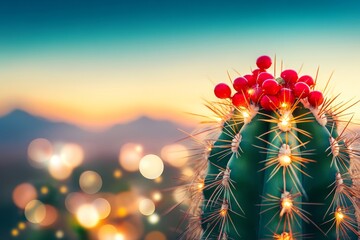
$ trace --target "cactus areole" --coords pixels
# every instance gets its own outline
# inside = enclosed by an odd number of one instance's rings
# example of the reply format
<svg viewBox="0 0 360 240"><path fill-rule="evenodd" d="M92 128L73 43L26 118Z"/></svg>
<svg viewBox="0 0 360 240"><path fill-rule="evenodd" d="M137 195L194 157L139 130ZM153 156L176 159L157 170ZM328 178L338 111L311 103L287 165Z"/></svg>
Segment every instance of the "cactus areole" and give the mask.
<svg viewBox="0 0 360 240"><path fill-rule="evenodd" d="M238 239L252 240L261 239L295 240L304 239L358 239L359 233L356 215L357 209L358 191L355 185L355 176L350 166L359 158L358 151L353 145L359 136L349 134L347 128L350 122L343 121L343 129L338 129L339 117L345 110L346 104L333 105L335 100L324 97L325 90L321 91L317 88L315 79L309 75L302 75L291 69L280 71L280 76L276 77L276 71L272 74L266 73L273 63L269 56L261 56L256 61L258 68L244 76L237 76L233 81L233 89L225 83L219 83L213 91L219 100L213 103L213 108L227 109L226 113L221 116L220 133L213 137L211 146L206 145L205 158L207 167L196 179L202 179L202 188L198 190L201 196L197 206L199 210L196 218L200 226L196 236L194 226L188 226L189 235L188 239L215 240Z"/></svg>

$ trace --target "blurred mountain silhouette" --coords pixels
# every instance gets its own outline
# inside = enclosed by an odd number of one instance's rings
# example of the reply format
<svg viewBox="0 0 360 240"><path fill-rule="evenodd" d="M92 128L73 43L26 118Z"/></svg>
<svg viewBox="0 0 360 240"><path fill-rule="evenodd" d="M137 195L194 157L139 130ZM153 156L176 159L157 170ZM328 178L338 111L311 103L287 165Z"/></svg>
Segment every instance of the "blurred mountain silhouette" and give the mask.
<svg viewBox="0 0 360 240"><path fill-rule="evenodd" d="M163 120L156 120L146 117L142 117L134 121L123 124L117 124L101 132L93 132L85 130L69 123L52 121L45 118L33 115L20 109L17 109L0 118L0 165L8 161L15 159L20 159L26 157L28 144L35 138L45 138L53 142L72 142L80 144L84 149L86 156L90 156L90 160L99 157L117 157L121 146L126 143L130 142L141 143L144 147L145 153L158 153L164 145L173 143L185 136L177 129L189 130L184 127L178 125L172 122Z"/></svg>

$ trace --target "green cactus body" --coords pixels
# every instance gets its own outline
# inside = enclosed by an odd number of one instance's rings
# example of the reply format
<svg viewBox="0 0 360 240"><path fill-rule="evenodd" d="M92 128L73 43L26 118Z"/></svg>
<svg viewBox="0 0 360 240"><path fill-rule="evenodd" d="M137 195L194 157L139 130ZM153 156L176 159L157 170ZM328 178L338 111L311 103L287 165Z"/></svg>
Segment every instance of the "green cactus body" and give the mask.
<svg viewBox="0 0 360 240"><path fill-rule="evenodd" d="M199 238L203 240L212 239L220 240L235 239L255 240L260 239L291 240L314 239L318 240L333 239L358 239L359 233L355 215L358 208L355 203L360 194L352 185L354 178L349 172L350 160L357 161L359 151L354 151L347 144L355 139L348 142L342 130L339 137L337 117L329 110L321 108L321 104L327 105L320 91L311 90L307 84L314 88L314 81L306 76L299 78L294 70L286 70L281 73L281 79L267 79L261 83L258 73L234 81L234 87L238 92L231 97L223 83L220 88L215 87L215 95L221 98L230 98L237 113L245 117L240 120L232 118L224 124L223 130L208 156L208 165L203 192L201 221L202 233ZM250 84L251 77L259 79ZM239 90L242 86L247 93ZM268 88L274 84L275 88ZM268 73L267 78L272 77Z"/></svg>

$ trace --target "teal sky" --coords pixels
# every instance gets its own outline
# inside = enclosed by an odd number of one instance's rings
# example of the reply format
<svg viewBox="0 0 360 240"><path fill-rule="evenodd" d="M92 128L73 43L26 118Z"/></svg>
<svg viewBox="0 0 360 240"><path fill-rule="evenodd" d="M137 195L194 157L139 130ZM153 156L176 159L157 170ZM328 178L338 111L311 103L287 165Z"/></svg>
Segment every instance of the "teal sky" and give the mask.
<svg viewBox="0 0 360 240"><path fill-rule="evenodd" d="M76 121L81 116L87 116L99 124L106 118L108 123L119 120L131 108L132 112L124 120L140 115L172 109L173 113L185 111L198 111L201 107L201 97L212 98L212 82L226 81L226 71L235 68L241 72L249 71L257 56L264 54L275 55L284 60L286 66L297 68L304 63L304 70L313 75L317 66L321 66L324 80L335 69L335 86L353 96L358 93L347 87L360 79L354 74L360 66L360 1L345 1L326 0L316 1L201 1L126 1L104 0L81 1L59 0L47 1L43 0L25 1L0 1L0 82L2 86L0 96L2 112L19 106L41 114L48 113L51 117ZM44 111L52 106L63 110L62 115ZM344 78L350 84L343 84ZM169 98L174 98L170 105Z"/></svg>

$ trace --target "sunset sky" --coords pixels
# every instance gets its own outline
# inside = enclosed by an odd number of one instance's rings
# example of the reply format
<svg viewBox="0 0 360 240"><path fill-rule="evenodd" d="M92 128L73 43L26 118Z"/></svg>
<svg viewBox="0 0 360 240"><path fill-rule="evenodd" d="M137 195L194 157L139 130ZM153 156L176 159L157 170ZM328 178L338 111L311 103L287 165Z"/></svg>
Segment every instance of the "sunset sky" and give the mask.
<svg viewBox="0 0 360 240"><path fill-rule="evenodd" d="M316 69L320 65L320 81L325 82L334 69L333 85L335 93L342 92L345 99L359 96L360 68L360 2L356 0L342 1L338 0L248 1L189 1L176 1L162 0L158 1L72 0L15 0L0 2L0 114L4 114L14 108L21 108L35 114L57 120L68 121L85 127L100 128L119 122L126 122L143 115L189 123L195 119L184 112L203 112L203 99L214 99L212 90L215 83L227 81L227 69L235 77L234 68L241 73L248 73L259 55L267 54L284 60L285 67L298 69L304 63L303 73L315 75Z"/></svg>

